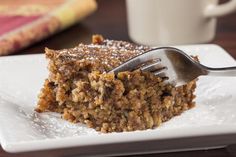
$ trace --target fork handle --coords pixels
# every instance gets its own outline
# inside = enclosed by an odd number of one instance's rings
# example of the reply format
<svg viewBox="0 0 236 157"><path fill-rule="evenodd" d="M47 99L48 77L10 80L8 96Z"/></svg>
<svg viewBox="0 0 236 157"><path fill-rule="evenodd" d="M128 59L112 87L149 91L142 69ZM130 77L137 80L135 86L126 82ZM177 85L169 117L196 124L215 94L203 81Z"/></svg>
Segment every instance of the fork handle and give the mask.
<svg viewBox="0 0 236 157"><path fill-rule="evenodd" d="M206 75L213 76L236 76L236 67L232 67L216 68L206 67Z"/></svg>

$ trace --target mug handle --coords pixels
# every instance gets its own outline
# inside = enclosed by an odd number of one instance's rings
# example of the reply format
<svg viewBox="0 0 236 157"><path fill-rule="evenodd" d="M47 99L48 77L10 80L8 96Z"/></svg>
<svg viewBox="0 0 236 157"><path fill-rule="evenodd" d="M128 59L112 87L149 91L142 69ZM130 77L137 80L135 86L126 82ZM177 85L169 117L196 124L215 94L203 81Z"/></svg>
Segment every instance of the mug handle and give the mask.
<svg viewBox="0 0 236 157"><path fill-rule="evenodd" d="M230 0L230 1L224 4L218 5L211 5L207 6L206 10L205 11L205 16L209 18L216 17L218 17L226 15L233 12L234 11L236 11L236 0Z"/></svg>

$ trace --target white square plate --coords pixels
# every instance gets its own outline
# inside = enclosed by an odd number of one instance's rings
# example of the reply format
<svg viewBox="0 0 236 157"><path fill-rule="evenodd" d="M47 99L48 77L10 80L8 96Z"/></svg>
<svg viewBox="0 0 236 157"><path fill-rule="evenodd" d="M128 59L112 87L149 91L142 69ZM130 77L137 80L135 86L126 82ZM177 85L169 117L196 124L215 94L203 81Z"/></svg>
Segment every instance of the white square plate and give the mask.
<svg viewBox="0 0 236 157"><path fill-rule="evenodd" d="M196 107L172 119L156 129L152 130L118 133L101 134L80 124L72 124L61 119L57 114L49 113L38 114L33 111L37 100L37 96L45 78L47 77L46 61L43 54L38 55L11 56L0 58L0 141L3 149L9 152L19 152L63 148L70 148L75 147L79 151L77 155L100 155L123 154L151 152L176 151L182 149L198 149L206 147L219 147L236 143L236 77L200 77L196 93ZM202 64L213 67L236 66L236 61L223 50L223 49L216 45L194 45L190 46L179 46L178 48L183 49L187 53L193 55L198 55Z"/></svg>

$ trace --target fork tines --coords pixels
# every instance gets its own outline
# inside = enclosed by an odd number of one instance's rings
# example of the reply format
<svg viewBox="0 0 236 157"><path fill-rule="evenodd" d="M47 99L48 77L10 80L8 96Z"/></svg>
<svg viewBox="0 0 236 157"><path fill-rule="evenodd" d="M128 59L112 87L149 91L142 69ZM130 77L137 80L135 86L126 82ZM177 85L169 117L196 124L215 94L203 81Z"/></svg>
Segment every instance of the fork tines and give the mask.
<svg viewBox="0 0 236 157"><path fill-rule="evenodd" d="M157 76L164 77L166 78L165 73L165 72L167 69L168 68L162 65L161 64L161 59L159 58L155 59L153 59L142 64L140 68L141 71L146 71L151 72L155 75Z"/></svg>

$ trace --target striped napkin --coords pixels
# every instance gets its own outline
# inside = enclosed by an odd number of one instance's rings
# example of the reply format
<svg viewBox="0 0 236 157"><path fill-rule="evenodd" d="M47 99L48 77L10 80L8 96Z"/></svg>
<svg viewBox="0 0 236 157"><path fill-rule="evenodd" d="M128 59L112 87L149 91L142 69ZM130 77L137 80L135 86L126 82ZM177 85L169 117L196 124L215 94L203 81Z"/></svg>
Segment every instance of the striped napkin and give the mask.
<svg viewBox="0 0 236 157"><path fill-rule="evenodd" d="M91 13L96 10L97 5L95 0L33 0L0 0L0 55L6 55L14 53L18 50L28 46L49 36L70 26L74 24L83 18Z"/></svg>

